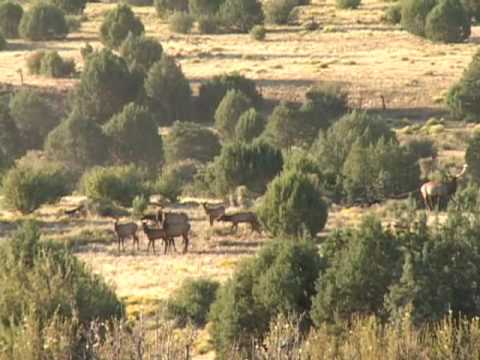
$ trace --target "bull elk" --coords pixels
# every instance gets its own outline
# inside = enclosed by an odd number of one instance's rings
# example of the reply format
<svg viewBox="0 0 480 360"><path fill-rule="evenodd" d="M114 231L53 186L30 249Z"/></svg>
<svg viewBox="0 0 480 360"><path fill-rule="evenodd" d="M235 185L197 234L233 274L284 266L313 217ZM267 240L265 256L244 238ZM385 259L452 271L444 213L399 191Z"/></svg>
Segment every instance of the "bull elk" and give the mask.
<svg viewBox="0 0 480 360"><path fill-rule="evenodd" d="M422 185L420 189L421 194L424 201L427 209L431 211L435 208L435 203L440 204L440 201L442 198L448 201L449 198L454 195L457 189L457 183L458 179L464 175L468 167L465 163L461 172L454 176L450 176L450 180L445 182L434 181L430 181Z"/></svg>
<svg viewBox="0 0 480 360"><path fill-rule="evenodd" d="M202 205L206 213L209 218L210 226L213 226L214 221L219 219L221 216L225 214L225 207L223 204L217 205L208 205L205 201Z"/></svg>
<svg viewBox="0 0 480 360"><path fill-rule="evenodd" d="M138 225L132 222L123 224L119 224L116 217L114 224L114 232L116 233L118 241L118 250L120 253L120 247L122 244L122 249L125 250L125 239L132 238L133 240L133 244L134 250L136 245L138 251L139 248L139 240L136 234L138 229Z"/></svg>
<svg viewBox="0 0 480 360"><path fill-rule="evenodd" d="M260 224L258 220L256 215L252 212L240 212L232 214L225 214L218 218L218 221L227 222L231 222L232 226L231 231L238 231L238 224L242 223L246 223L250 224L251 228L251 232L255 231L261 234L260 228Z"/></svg>

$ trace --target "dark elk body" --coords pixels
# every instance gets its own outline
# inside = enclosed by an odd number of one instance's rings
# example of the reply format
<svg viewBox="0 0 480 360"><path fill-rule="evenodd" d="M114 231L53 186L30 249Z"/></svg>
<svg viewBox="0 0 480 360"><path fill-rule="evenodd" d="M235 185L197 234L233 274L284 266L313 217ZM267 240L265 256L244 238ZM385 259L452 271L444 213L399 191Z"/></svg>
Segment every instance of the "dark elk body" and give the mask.
<svg viewBox="0 0 480 360"><path fill-rule="evenodd" d="M238 224L242 223L246 223L250 224L252 232L255 231L260 233L260 224L258 220L256 215L252 212L240 212L232 214L225 214L218 218L218 221L228 222L232 222L232 231L237 230L238 228Z"/></svg>
<svg viewBox="0 0 480 360"><path fill-rule="evenodd" d="M182 235L184 242L184 247L183 251L185 254L188 250L189 241L188 234L191 228L191 226L188 217L185 213L164 213L162 217L163 220L161 224L162 228L150 228L143 222L143 230L149 241L147 251L149 251L151 244L155 253L155 240L159 239L163 239L165 247L164 252L165 254L169 247L173 246L175 250L174 238Z"/></svg>
<svg viewBox="0 0 480 360"><path fill-rule="evenodd" d="M225 214L225 207L223 204L217 205L208 205L205 201L202 205L205 211L209 218L210 224L212 227L214 220L218 220L221 216Z"/></svg>
<svg viewBox="0 0 480 360"><path fill-rule="evenodd" d="M132 222L123 224L119 224L117 219L115 219L114 226L114 232L116 233L118 241L118 249L120 252L120 245L124 251L125 247L125 239L132 238L133 242L134 249L135 249L135 244L138 251L139 247L139 240L136 234L138 229L138 225Z"/></svg>

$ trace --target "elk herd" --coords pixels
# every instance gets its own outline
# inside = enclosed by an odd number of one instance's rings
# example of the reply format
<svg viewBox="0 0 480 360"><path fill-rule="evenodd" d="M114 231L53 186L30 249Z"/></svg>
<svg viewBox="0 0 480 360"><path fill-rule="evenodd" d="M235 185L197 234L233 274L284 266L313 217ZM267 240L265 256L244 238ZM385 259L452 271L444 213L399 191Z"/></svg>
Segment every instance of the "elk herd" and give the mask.
<svg viewBox="0 0 480 360"><path fill-rule="evenodd" d="M188 252L189 240L189 233L191 229L190 219L186 213L182 212L164 212L162 206L154 213L145 213L141 219L141 229L148 240L147 253L152 249L155 255L155 243L158 239L164 243L164 255L173 247L176 253L175 240L176 237L183 237L183 253ZM210 205L206 203L201 203L209 220L210 226L213 226L215 221L224 222L228 222L232 224L232 231L236 231L239 224L244 223L249 224L252 232L255 231L261 233L260 228L260 224L254 212L239 212L228 214L224 205ZM118 218L115 218L114 225L114 231L117 237L118 251L125 250L125 240L131 238L133 241L133 248L139 250L139 240L138 235L139 227L136 222L119 223Z"/></svg>

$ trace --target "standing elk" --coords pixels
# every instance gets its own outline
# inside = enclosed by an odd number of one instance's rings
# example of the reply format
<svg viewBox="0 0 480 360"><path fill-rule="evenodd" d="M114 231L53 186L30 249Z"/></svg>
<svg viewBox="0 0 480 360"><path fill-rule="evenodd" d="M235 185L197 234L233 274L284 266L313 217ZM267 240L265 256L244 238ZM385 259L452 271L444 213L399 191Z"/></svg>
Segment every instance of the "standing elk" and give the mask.
<svg viewBox="0 0 480 360"><path fill-rule="evenodd" d="M464 175L468 167L465 163L461 172L454 176L450 176L450 180L445 182L434 181L430 181L422 185L420 189L421 194L424 201L427 209L431 211L434 209L436 202L438 206L442 198L448 201L455 193L457 189L457 183L458 179Z"/></svg>
<svg viewBox="0 0 480 360"><path fill-rule="evenodd" d="M157 229L159 228L149 228L145 222L142 222L142 227L144 232L148 239L147 253L149 253L150 247L152 245L154 255L155 253L155 240L162 239L164 242L164 254L166 254L170 246L174 246L173 247L176 253L175 243L173 237L168 237L166 232L163 228Z"/></svg>
<svg viewBox="0 0 480 360"><path fill-rule="evenodd" d="M163 220L163 228L165 232L167 238L172 238L173 242L173 239L178 236L182 236L184 241L184 246L183 253L186 253L188 250L189 241L188 234L191 228L188 216L184 213L176 213L168 212L164 213Z"/></svg>
<svg viewBox="0 0 480 360"><path fill-rule="evenodd" d="M225 214L225 207L223 204L217 205L209 205L205 202L203 202L202 205L205 211L209 218L210 224L210 226L213 226L214 221L219 219L221 216Z"/></svg>
<svg viewBox="0 0 480 360"><path fill-rule="evenodd" d="M114 224L114 232L116 233L118 241L118 250L120 253L120 245L122 245L122 249L125 250L125 240L132 236L133 242L133 246L135 250L135 244L138 250L139 248L139 240L136 234L138 229L138 225L132 222L123 224L119 224L116 217Z"/></svg>
<svg viewBox="0 0 480 360"><path fill-rule="evenodd" d="M231 231L238 231L238 224L242 223L246 223L250 224L251 228L251 232L255 231L261 234L260 228L260 224L258 220L256 215L252 212L240 212L232 214L225 214L218 218L218 221L227 222L231 222L232 226Z"/></svg>

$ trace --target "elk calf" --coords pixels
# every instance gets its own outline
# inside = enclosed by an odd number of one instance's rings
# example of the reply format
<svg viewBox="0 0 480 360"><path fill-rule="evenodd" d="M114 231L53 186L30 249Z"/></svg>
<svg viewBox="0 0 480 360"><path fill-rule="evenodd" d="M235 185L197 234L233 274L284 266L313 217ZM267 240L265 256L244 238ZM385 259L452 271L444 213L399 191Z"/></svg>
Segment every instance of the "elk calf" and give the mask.
<svg viewBox="0 0 480 360"><path fill-rule="evenodd" d="M213 225L214 220L218 220L221 216L225 214L225 207L223 204L219 205L208 205L205 201L202 205L205 211L209 218L210 224L210 226L214 226Z"/></svg>
<svg viewBox="0 0 480 360"><path fill-rule="evenodd" d="M162 239L164 242L164 254L166 254L170 246L173 246L175 252L177 251L175 246L174 237L167 237L167 232L163 229L149 228L145 222L142 223L143 230L148 239L147 254L150 249L150 245L152 245L154 255L155 253L155 240Z"/></svg>
<svg viewBox="0 0 480 360"><path fill-rule="evenodd" d="M240 212L232 214L225 214L218 218L218 221L229 222L233 223L231 228L232 232L238 230L238 224L242 223L246 223L250 224L252 233L254 231L261 233L260 228L260 224L258 220L256 215L252 212Z"/></svg>
<svg viewBox="0 0 480 360"><path fill-rule="evenodd" d="M120 253L120 245L122 245L122 249L125 250L125 240L132 236L133 242L133 246L135 250L135 244L138 250L139 248L139 240L136 234L138 229L138 225L132 222L123 224L119 224L117 219L115 219L114 226L114 232L116 233L118 241L118 250Z"/></svg>

